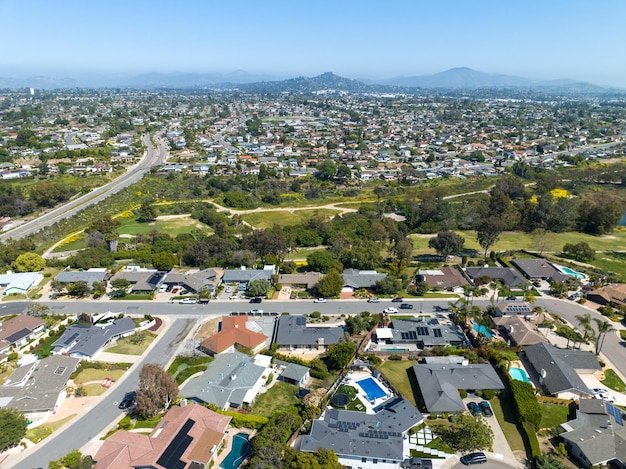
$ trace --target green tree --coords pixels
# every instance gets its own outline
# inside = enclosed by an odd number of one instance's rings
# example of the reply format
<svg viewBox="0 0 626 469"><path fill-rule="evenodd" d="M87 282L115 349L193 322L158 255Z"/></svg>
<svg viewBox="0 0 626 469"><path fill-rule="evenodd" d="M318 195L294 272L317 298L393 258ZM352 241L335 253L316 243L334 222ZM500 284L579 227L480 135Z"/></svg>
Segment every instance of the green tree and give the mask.
<svg viewBox="0 0 626 469"><path fill-rule="evenodd" d="M66 285L66 289L69 296L77 297L82 298L87 296L91 293L91 289L86 281L78 281L76 282L70 283Z"/></svg>
<svg viewBox="0 0 626 469"><path fill-rule="evenodd" d="M572 243L568 243L564 245L563 249L563 253L567 256L572 258L577 261L589 261L595 259L595 251L585 242L581 242L576 244Z"/></svg>
<svg viewBox="0 0 626 469"><path fill-rule="evenodd" d="M583 340L585 343L593 339L595 336L591 323L592 323L591 313L584 313L586 314L574 316L577 320L579 325L583 328Z"/></svg>
<svg viewBox="0 0 626 469"><path fill-rule="evenodd" d="M157 219L157 214L156 209L151 201L144 201L136 212L137 216L137 221L142 222L151 222Z"/></svg>
<svg viewBox="0 0 626 469"><path fill-rule="evenodd" d="M488 249L494 245L505 228L504 222L499 218L493 216L481 220L476 227L477 240L482 248L484 248L484 256L486 260Z"/></svg>
<svg viewBox="0 0 626 469"><path fill-rule="evenodd" d="M594 318L598 328L598 334L595 340L596 345L595 350L595 354L599 355L603 346L606 334L616 329L612 326L609 322L605 320L601 320L597 318Z"/></svg>
<svg viewBox="0 0 626 469"><path fill-rule="evenodd" d="M341 292L344 285L344 280L342 275L337 270L331 271L318 281L316 287L317 291L321 296L326 297L331 297L338 296Z"/></svg>
<svg viewBox="0 0 626 469"><path fill-rule="evenodd" d="M342 267L337 267L339 263L332 255L329 251L325 250L317 250L310 253L306 258L308 267L312 270L323 273L327 273L334 269L338 270Z"/></svg>
<svg viewBox="0 0 626 469"><path fill-rule="evenodd" d="M48 469L89 469L93 467L95 463L90 455L83 455L78 449L74 449L69 453L57 460L50 461L48 465Z"/></svg>
<svg viewBox="0 0 626 469"><path fill-rule="evenodd" d="M136 413L142 418L148 418L156 416L161 412L167 410L171 404L178 395L179 389L174 378L165 371L159 364L154 363L150 363L143 366L139 376L139 385L136 398Z"/></svg>
<svg viewBox="0 0 626 469"><path fill-rule="evenodd" d="M272 287L270 282L266 279L253 280L253 281L249 283L248 291L248 295L256 297L257 296L265 297L269 294Z"/></svg>
<svg viewBox="0 0 626 469"><path fill-rule="evenodd" d="M443 441L457 451L464 452L478 450L491 450L494 436L490 427L482 417L477 418L465 413L455 415L450 418L450 424L445 425L431 424L433 431L440 436Z"/></svg>
<svg viewBox="0 0 626 469"><path fill-rule="evenodd" d="M391 276L388 276L383 279L377 281L374 288L375 293L382 294L395 294L402 289L402 280Z"/></svg>
<svg viewBox="0 0 626 469"><path fill-rule="evenodd" d="M42 270L46 265L46 260L41 256L35 253L28 252L19 255L15 261L15 265L16 269L20 272L38 272Z"/></svg>
<svg viewBox="0 0 626 469"><path fill-rule="evenodd" d="M112 292L114 296L125 296L127 293L131 283L128 279L122 278L117 278L119 279L111 280L110 284L112 288Z"/></svg>
<svg viewBox="0 0 626 469"><path fill-rule="evenodd" d="M430 238L429 243L429 247L435 249L439 255L446 256L458 253L462 251L465 240L462 236L450 231L442 231L438 233L436 237Z"/></svg>
<svg viewBox="0 0 626 469"><path fill-rule="evenodd" d="M6 449L10 446L19 443L25 435L28 423L26 418L23 413L15 409L6 407L0 409L0 451Z"/></svg>
<svg viewBox="0 0 626 469"><path fill-rule="evenodd" d="M331 345L324 356L324 360L329 370L341 370L350 363L356 351L356 345L351 342L343 342Z"/></svg>
<svg viewBox="0 0 626 469"><path fill-rule="evenodd" d="M178 264L178 259L176 255L170 252L164 251L153 254L152 259L152 263L153 267L159 270L163 271L167 271L171 270L174 266Z"/></svg>
<svg viewBox="0 0 626 469"><path fill-rule="evenodd" d="M317 163L316 167L317 171L316 175L319 179L326 180L330 180L334 178L337 172L337 165L333 160L329 159L323 159Z"/></svg>

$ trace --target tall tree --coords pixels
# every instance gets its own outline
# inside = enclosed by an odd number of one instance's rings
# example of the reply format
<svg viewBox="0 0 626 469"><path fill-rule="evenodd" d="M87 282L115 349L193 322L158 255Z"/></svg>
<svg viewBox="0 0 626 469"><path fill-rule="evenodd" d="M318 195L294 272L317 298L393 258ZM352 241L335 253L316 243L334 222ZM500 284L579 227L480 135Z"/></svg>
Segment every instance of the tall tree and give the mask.
<svg viewBox="0 0 626 469"><path fill-rule="evenodd" d="M344 284L344 280L342 274L335 270L332 270L322 278L319 281L316 286L317 291L321 296L328 297L332 297L337 296L340 294Z"/></svg>
<svg viewBox="0 0 626 469"><path fill-rule="evenodd" d="M484 254L485 260L487 257L487 252L490 247L494 245L505 228L504 222L499 218L491 216L483 219L479 222L476 228L477 239L481 247L485 249Z"/></svg>
<svg viewBox="0 0 626 469"><path fill-rule="evenodd" d="M15 409L7 407L0 409L0 451L7 449L10 446L19 443L26 433L28 422L23 413Z"/></svg>
<svg viewBox="0 0 626 469"><path fill-rule="evenodd" d="M586 314L574 316L577 320L579 325L583 328L583 341L586 342L591 339L595 337L594 331L592 327L592 319L590 313L584 313Z"/></svg>
<svg viewBox="0 0 626 469"><path fill-rule="evenodd" d="M599 355L603 346L606 334L616 329L606 320L601 320L597 318L594 318L598 328L598 334L595 340L596 344L595 350L595 354Z"/></svg>
<svg viewBox="0 0 626 469"><path fill-rule="evenodd" d="M167 410L178 395L179 390L176 382L173 377L166 372L159 364L154 363L150 363L143 366L139 376L139 385L136 398L136 411L139 416L143 418L148 418L156 416L161 412Z"/></svg>
<svg viewBox="0 0 626 469"><path fill-rule="evenodd" d="M442 231L437 234L437 236L429 239L429 247L435 249L438 254L442 256L446 256L458 253L462 251L465 240L463 237L451 231Z"/></svg>

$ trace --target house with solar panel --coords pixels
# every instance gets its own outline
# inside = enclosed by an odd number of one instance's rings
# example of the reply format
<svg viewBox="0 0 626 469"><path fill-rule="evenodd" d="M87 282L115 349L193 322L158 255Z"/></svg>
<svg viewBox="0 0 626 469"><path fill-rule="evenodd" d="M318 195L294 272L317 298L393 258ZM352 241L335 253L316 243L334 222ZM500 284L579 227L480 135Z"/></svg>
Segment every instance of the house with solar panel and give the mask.
<svg viewBox="0 0 626 469"><path fill-rule="evenodd" d="M531 304L527 302L519 302L500 302L495 305L495 310L492 316L499 317L510 315L527 316L533 316L533 308Z"/></svg>
<svg viewBox="0 0 626 469"><path fill-rule="evenodd" d="M61 354L79 358L91 359L101 351L105 345L117 339L131 335L135 332L136 327L132 319L128 317L119 318L103 324L97 324L90 327L85 327L74 325L68 327L57 341L53 345L51 350L53 354Z"/></svg>
<svg viewBox="0 0 626 469"><path fill-rule="evenodd" d="M624 415L621 409L602 399L580 399L576 418L561 425L565 432L559 435L570 454L586 468L605 466L626 467L626 461L626 428L624 424Z"/></svg>
<svg viewBox="0 0 626 469"><path fill-rule="evenodd" d="M0 359L11 350L25 345L38 334L44 331L44 327L45 323L42 319L27 315L21 314L0 323Z"/></svg>
<svg viewBox="0 0 626 469"><path fill-rule="evenodd" d="M414 351L437 346L466 346L466 338L460 326L452 324L445 324L434 318L427 319L421 318L414 319L394 319L391 324L391 328L377 328L375 335L375 340L368 349L374 351L384 351L388 349L396 351L403 347L406 351Z"/></svg>
<svg viewBox="0 0 626 469"><path fill-rule="evenodd" d="M343 340L345 332L344 328L340 326L333 326L307 325L306 317L301 315L282 315L278 319L273 340L273 344L277 344L278 350L317 350L321 352L327 350L330 345L336 344Z"/></svg>
<svg viewBox="0 0 626 469"><path fill-rule="evenodd" d="M327 408L319 419L313 421L310 433L301 437L299 451L314 452L321 448L334 451L339 459L339 463L346 467L369 469L398 469L405 458L410 458L411 445L406 433L413 427L422 423L425 417L408 401L401 398L392 398L374 409L374 414L354 411Z"/></svg>
<svg viewBox="0 0 626 469"><path fill-rule="evenodd" d="M176 406L171 408L149 435L140 434L122 430L114 433L106 439L94 457L97 468L106 469L158 468L187 468L198 469L212 466L224 439L231 417L218 414L202 406L194 405Z"/></svg>

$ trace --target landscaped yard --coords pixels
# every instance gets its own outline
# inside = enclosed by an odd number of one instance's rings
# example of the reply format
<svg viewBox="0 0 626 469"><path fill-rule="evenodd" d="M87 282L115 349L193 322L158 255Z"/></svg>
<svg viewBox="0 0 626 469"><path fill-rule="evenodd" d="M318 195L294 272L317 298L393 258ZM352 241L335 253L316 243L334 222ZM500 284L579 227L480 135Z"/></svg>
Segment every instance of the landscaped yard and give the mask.
<svg viewBox="0 0 626 469"><path fill-rule="evenodd" d="M103 384L100 383L92 383L84 385L85 393L88 396L98 396L106 392L107 388L101 385Z"/></svg>
<svg viewBox="0 0 626 469"><path fill-rule="evenodd" d="M365 406L357 396L358 390L351 386L345 385L341 385L337 390L335 394L345 394L349 396L350 400L348 404L345 408L346 410L359 411L365 411ZM336 408L344 409L344 407L338 407L334 405L331 400L331 405Z"/></svg>
<svg viewBox="0 0 626 469"><path fill-rule="evenodd" d="M144 338L141 343L133 343L134 339L133 336L126 337L117 341L116 345L106 349L106 352L130 355L142 355L149 345L153 342L156 337L155 335L147 332L143 332Z"/></svg>
<svg viewBox="0 0 626 469"><path fill-rule="evenodd" d="M167 372L175 378L178 385L182 384L186 380L191 376L195 374L206 370L210 362L212 362L213 358L207 356L191 357L177 356L168 369Z"/></svg>
<svg viewBox="0 0 626 469"><path fill-rule="evenodd" d="M417 386L417 383L412 383L415 379L411 367L420 362L411 360L403 360L397 361L391 360L387 360L378 368L384 376L398 391L402 396L414 405L417 405L412 385Z"/></svg>
<svg viewBox="0 0 626 469"><path fill-rule="evenodd" d="M115 381L122 377L126 370L107 370L88 368L82 371L74 378L74 382L79 385L95 381L103 381L108 378L109 379Z"/></svg>
<svg viewBox="0 0 626 469"><path fill-rule="evenodd" d="M506 400L502 400L498 397L490 400L491 407L505 436L509 445L513 451L524 451L525 449L522 437L517 428L515 412L511 401Z"/></svg>
<svg viewBox="0 0 626 469"><path fill-rule="evenodd" d="M542 417L540 425L541 428L554 428L568 420L569 412L569 407L566 405L561 405L548 403L544 403L540 402L539 404L542 410Z"/></svg>
<svg viewBox="0 0 626 469"><path fill-rule="evenodd" d="M71 414L65 418L60 420L43 425L27 430L25 437L34 443L37 443L45 438L61 427L67 422L77 416L77 414Z"/></svg>
<svg viewBox="0 0 626 469"><path fill-rule="evenodd" d="M253 405L251 413L257 415L266 417L270 417L274 412L292 407L299 403L300 401L296 394L298 390L297 386L278 381L267 390L267 392L258 395Z"/></svg>
<svg viewBox="0 0 626 469"><path fill-rule="evenodd" d="M614 370L610 369L606 369L604 373L605 373L605 379L601 381L605 386L615 391L620 392L626 392L626 386L624 383Z"/></svg>

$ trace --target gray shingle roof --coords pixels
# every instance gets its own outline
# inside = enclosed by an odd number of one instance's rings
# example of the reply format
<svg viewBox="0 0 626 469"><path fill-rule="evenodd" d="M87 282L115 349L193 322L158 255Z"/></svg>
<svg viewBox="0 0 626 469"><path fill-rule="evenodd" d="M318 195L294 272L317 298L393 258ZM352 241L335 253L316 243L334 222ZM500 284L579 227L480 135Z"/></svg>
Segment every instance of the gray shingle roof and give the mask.
<svg viewBox="0 0 626 469"><path fill-rule="evenodd" d="M531 279L550 279L556 276L558 281L565 275L551 264L545 259L513 259L512 264L516 266L525 276Z"/></svg>
<svg viewBox="0 0 626 469"><path fill-rule="evenodd" d="M343 271L344 285L350 287L357 289L362 288L373 288L376 284L376 282L386 278L388 274L380 274L373 271L361 271L354 269L347 269Z"/></svg>
<svg viewBox="0 0 626 469"><path fill-rule="evenodd" d="M319 345L319 339L323 339L324 345L338 344L344 336L344 329L341 327L306 327L306 317L298 315L294 316L288 315L284 315L279 317L275 338L275 343L280 346Z"/></svg>
<svg viewBox="0 0 626 469"><path fill-rule="evenodd" d="M238 352L218 355L201 376L194 378L187 383L181 392L184 397L202 402L215 404L221 408L225 408L228 404L239 407L243 404L246 393L251 390L265 371L265 367L254 364L255 358Z"/></svg>
<svg viewBox="0 0 626 469"><path fill-rule="evenodd" d="M270 280L273 273L273 271L269 270L251 270L247 269L245 270L226 270L223 275L222 282L227 284L232 283L247 283L251 282L255 280L263 279Z"/></svg>
<svg viewBox="0 0 626 469"><path fill-rule="evenodd" d="M423 416L409 401L395 398L381 405L381 409L374 415L361 412L333 409L327 409L321 419L313 421L310 434L303 436L300 448L303 451L313 452L321 448L332 450L339 456L390 459L399 461L403 459L404 440L403 435L407 430L423 421Z"/></svg>
<svg viewBox="0 0 626 469"><path fill-rule="evenodd" d="M511 288L519 288L524 284L528 283L527 281L519 272L512 268L498 267L467 267L466 272L473 279L481 277L487 277L499 280Z"/></svg>
<svg viewBox="0 0 626 469"><path fill-rule="evenodd" d="M114 320L111 324L104 326L93 326L89 327L69 326L59 339L55 342L52 349L53 353L67 353L73 356L82 356L91 357L112 339L131 332L135 329L135 325L131 318L126 317Z"/></svg>
<svg viewBox="0 0 626 469"><path fill-rule="evenodd" d="M80 281L86 281L90 288L93 288L93 282L103 282L108 272L104 271L61 271L54 279L62 283L74 283Z"/></svg>
<svg viewBox="0 0 626 469"><path fill-rule="evenodd" d="M281 372L281 377L298 382L300 382L306 375L309 371L309 368L304 366L292 363L289 363L282 373Z"/></svg>
<svg viewBox="0 0 626 469"><path fill-rule="evenodd" d="M504 389L503 384L493 367L489 364L456 365L452 364L420 364L412 366L426 407L429 412L452 412L463 411L465 408L458 392L459 389L469 390Z"/></svg>
<svg viewBox="0 0 626 469"><path fill-rule="evenodd" d="M528 360L539 375L545 370L545 376L541 382L549 394L556 394L566 391L582 394L590 394L589 390L576 371L581 369L590 370L597 370L601 368L597 359L591 352L577 350L561 349L545 343L524 346L523 350Z"/></svg>
<svg viewBox="0 0 626 469"><path fill-rule="evenodd" d="M454 325L442 325L436 320L423 321L421 318L413 320L402 320L394 319L392 322L392 332L393 336L391 343L415 343L425 347L431 347L439 345L458 345L466 343L465 336L460 326Z"/></svg>

